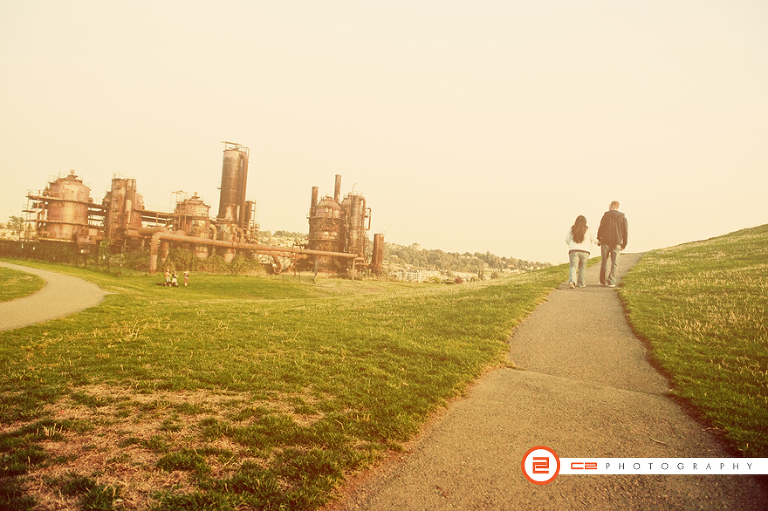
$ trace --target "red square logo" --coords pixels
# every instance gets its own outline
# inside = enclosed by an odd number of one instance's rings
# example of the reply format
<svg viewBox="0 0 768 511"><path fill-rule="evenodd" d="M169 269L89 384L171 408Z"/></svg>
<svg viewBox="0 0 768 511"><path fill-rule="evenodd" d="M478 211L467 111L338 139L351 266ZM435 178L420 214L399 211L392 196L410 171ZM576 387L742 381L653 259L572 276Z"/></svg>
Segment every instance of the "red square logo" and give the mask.
<svg viewBox="0 0 768 511"><path fill-rule="evenodd" d="M532 473L537 474L548 474L550 465L548 457L533 457L532 468Z"/></svg>

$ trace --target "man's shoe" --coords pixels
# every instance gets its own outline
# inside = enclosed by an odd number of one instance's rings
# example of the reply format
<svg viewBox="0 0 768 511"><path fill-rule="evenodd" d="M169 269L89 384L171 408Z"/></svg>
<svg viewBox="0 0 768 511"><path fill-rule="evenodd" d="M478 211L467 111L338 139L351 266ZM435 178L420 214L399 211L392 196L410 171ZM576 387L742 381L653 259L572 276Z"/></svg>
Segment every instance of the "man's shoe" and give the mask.
<svg viewBox="0 0 768 511"><path fill-rule="evenodd" d="M615 288L617 286L614 284L608 284L607 287L611 288Z"/></svg>
<svg viewBox="0 0 768 511"><path fill-rule="evenodd" d="M569 289L575 289L576 285L575 283L571 282L569 287L571 288Z"/></svg>

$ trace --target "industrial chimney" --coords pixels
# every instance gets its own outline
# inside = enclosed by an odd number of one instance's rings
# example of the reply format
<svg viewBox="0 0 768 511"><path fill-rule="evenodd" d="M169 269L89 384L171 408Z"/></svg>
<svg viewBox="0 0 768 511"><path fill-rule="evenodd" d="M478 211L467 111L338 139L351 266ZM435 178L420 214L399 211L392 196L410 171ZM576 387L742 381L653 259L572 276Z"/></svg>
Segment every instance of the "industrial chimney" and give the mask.
<svg viewBox="0 0 768 511"><path fill-rule="evenodd" d="M218 220L235 224L242 228L247 227L246 199L245 201L249 155L249 149L236 143L224 142L225 146L223 157L223 163Z"/></svg>

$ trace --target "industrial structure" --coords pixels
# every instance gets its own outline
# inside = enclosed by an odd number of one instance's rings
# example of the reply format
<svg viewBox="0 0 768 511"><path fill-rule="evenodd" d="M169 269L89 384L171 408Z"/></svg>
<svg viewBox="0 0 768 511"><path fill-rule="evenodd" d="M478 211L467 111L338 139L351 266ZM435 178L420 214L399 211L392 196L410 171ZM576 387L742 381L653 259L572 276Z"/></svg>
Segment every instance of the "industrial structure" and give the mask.
<svg viewBox="0 0 768 511"><path fill-rule="evenodd" d="M42 242L74 244L81 252L89 252L106 241L112 253L140 250L149 245L149 271L154 274L168 257L171 246L179 245L189 249L201 260L218 253L226 262L231 262L238 253L255 258L268 256L270 270L275 273L299 269L349 275L354 278L361 269L368 268L378 275L382 269L383 234L375 234L370 263L366 258L367 240L366 232L370 229L371 211L361 193L352 192L341 200L341 175L336 175L334 197L326 196L318 201L318 187L312 187L312 200L308 216L309 224L308 244L289 247L279 247L260 244L258 240L259 227L255 217L255 201L245 199L250 149L239 144L224 142L224 148L218 216L211 218L210 207L195 193L191 198L182 192L174 192L176 199L173 211L163 212L145 209L143 198L138 191L136 180L114 177L101 205L94 203L90 195L91 190L74 172L50 182L43 191L27 194L26 221L34 225L35 238Z"/></svg>

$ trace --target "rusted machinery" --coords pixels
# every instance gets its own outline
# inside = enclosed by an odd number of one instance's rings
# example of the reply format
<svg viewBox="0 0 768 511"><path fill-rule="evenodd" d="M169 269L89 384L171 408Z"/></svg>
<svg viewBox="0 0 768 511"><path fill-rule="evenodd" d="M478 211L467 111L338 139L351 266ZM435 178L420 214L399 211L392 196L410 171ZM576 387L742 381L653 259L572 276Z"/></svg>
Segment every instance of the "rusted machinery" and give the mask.
<svg viewBox="0 0 768 511"><path fill-rule="evenodd" d="M217 239L224 241L243 242L250 241L257 235L252 227L252 218L253 202L245 200L249 158L249 149L233 143L225 142L223 162L219 210L216 221L218 226ZM226 262L232 262L236 253L236 249L223 248L221 254Z"/></svg>
<svg viewBox="0 0 768 511"><path fill-rule="evenodd" d="M217 230L215 226L211 221L209 214L210 206L204 203L198 195L194 194L191 198L187 198L180 202L177 202L173 217L174 232L178 233L180 232L189 237L202 238L206 238L215 237ZM206 259L210 254L210 247L198 244L194 246L193 251L195 256L199 259Z"/></svg>
<svg viewBox="0 0 768 511"><path fill-rule="evenodd" d="M103 202L106 214L104 219L105 235L107 239L117 239L124 236L127 231L140 229L142 225L142 213L144 209L143 198L137 191L135 179L122 179L114 177L112 181L111 190L107 192Z"/></svg>
<svg viewBox="0 0 768 511"><path fill-rule="evenodd" d="M341 176L337 175L334 196L317 201L318 187L312 188L312 202L309 215L309 240L306 246L278 247L258 243L258 225L255 220L255 201L245 200L250 149L231 142L224 142L224 148L219 208L216 219L210 218L210 207L196 194L179 200L179 191L173 212L146 210L142 195L138 193L136 180L114 177L101 205L95 204L90 196L90 190L74 173L51 182L43 193L28 193L27 221L34 224L38 239L74 243L88 249L106 240L113 251L129 251L143 248L149 243L150 254L149 269L153 274L165 260L172 245L177 244L191 249L197 258L204 259L217 252L226 262L231 262L238 252L251 256L266 255L272 258L271 270L278 273L292 267L354 276L361 268L369 268L375 273L380 273L383 248L383 234L374 236L373 259L369 264L366 260L367 238L365 232L370 229L370 211L362 194L353 192L340 201Z"/></svg>
<svg viewBox="0 0 768 511"><path fill-rule="evenodd" d="M221 224L230 224L241 229L248 229L251 220L252 202L245 199L246 191L249 157L249 149L233 143L225 142L220 193L219 211L217 219Z"/></svg>
<svg viewBox="0 0 768 511"><path fill-rule="evenodd" d="M92 218L103 214L103 208L93 203L90 194L90 188L81 181L72 169L69 175L48 183L47 187L41 192L36 193L28 192L28 207L24 211L27 215L27 220L35 224L35 228L40 238L50 241L63 242L72 242L82 245L94 244L99 237L99 226L91 222Z"/></svg>
<svg viewBox="0 0 768 511"><path fill-rule="evenodd" d="M353 263L368 266L365 259L367 244L365 232L370 229L371 210L366 207L365 198L359 192L351 192L341 201L341 175L335 175L334 195L324 197L318 201L318 188L313 186L310 207L308 216L309 222L308 248L312 250L331 252L341 252L355 255ZM317 255L312 261L319 270L340 272L347 270L348 262L337 257Z"/></svg>

